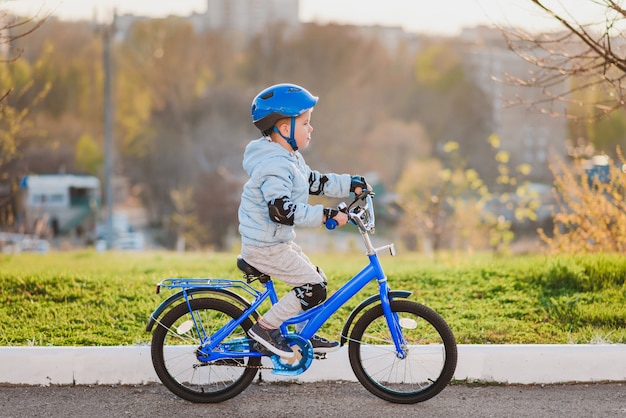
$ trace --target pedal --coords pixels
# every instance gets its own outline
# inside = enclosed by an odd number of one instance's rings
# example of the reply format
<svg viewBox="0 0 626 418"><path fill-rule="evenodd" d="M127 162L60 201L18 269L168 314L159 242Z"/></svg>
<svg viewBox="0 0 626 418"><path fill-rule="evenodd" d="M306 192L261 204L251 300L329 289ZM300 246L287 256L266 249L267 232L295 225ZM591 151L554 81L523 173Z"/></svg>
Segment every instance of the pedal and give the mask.
<svg viewBox="0 0 626 418"><path fill-rule="evenodd" d="M270 356L274 354L262 345L259 343L255 341L254 340L253 346L252 344L253 349L257 351L263 355Z"/></svg>
<svg viewBox="0 0 626 418"><path fill-rule="evenodd" d="M326 353L315 353L314 351L314 359L318 360L322 360L327 359Z"/></svg>

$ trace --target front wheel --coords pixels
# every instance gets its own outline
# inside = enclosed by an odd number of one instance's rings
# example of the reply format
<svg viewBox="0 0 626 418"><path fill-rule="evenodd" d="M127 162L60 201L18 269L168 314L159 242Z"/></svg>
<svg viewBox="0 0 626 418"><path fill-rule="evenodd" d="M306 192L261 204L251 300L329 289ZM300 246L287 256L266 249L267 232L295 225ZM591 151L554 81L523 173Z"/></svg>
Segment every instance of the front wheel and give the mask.
<svg viewBox="0 0 626 418"><path fill-rule="evenodd" d="M253 380L261 361L260 357L246 357L205 362L199 360L197 351L201 345L202 341L209 337L231 320L238 318L243 314L242 310L227 301L213 298L202 298L189 301L191 310L183 303L171 309L159 322L153 334L151 349L152 359L155 370L162 383L172 392L182 398L192 402L220 402L231 398L242 392ZM250 318L246 318L225 340L245 341L247 331L253 324Z"/></svg>
<svg viewBox="0 0 626 418"><path fill-rule="evenodd" d="M392 312L396 318L404 340L403 348L406 355L403 359L397 355L393 340L381 305L377 305L363 314L356 323L350 335L349 356L351 366L357 378L364 387L375 395L385 400L396 403L415 403L427 400L441 392L453 377L457 361L457 348L453 333L442 317L430 308L412 301L402 300L390 301Z"/></svg>

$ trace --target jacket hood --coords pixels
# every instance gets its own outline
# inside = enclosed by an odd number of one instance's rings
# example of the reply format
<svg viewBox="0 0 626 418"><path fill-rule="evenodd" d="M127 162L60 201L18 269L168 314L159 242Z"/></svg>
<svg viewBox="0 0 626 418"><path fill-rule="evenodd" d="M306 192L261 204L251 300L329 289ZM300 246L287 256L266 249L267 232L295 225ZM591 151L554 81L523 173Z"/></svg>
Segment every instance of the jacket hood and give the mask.
<svg viewBox="0 0 626 418"><path fill-rule="evenodd" d="M251 141L246 147L243 158L243 167L249 177L258 165L265 165L270 158L282 156L283 157L290 157L290 153L280 145L270 141L267 138L263 137L256 140Z"/></svg>

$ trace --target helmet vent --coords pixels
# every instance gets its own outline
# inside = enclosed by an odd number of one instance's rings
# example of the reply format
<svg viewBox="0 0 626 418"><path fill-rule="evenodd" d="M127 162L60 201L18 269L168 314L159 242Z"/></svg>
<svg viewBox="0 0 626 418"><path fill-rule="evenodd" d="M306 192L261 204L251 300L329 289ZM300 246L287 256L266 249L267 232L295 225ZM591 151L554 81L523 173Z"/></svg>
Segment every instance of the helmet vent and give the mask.
<svg viewBox="0 0 626 418"><path fill-rule="evenodd" d="M272 91L266 94L262 96L261 95L261 99L266 100L274 96L274 92Z"/></svg>

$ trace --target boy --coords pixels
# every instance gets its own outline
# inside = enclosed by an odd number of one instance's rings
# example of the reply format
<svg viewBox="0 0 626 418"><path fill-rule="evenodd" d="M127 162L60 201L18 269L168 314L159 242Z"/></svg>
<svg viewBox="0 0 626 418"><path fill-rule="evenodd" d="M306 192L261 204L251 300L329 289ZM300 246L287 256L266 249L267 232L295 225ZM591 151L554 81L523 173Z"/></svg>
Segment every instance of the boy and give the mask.
<svg viewBox="0 0 626 418"><path fill-rule="evenodd" d="M251 111L253 122L264 136L249 143L244 153L243 166L250 177L244 186L238 213L242 240L241 254L244 260L262 272L288 284L294 288L268 311L248 332L251 337L273 353L289 359L295 355L278 329L284 321L323 302L326 298L326 278L321 270L314 266L298 245L293 242L295 237L294 226L318 227L332 217L340 227L349 221L346 214L335 209L307 203L309 194L336 197L348 197L350 192L361 193L364 188L370 189L363 177L344 174L322 174L309 168L298 150L307 148L311 140L311 112L319 99L305 89L293 84L279 84L267 88L258 94L253 101ZM314 351L319 353L334 351L339 348L339 343L314 335L311 340Z"/></svg>

